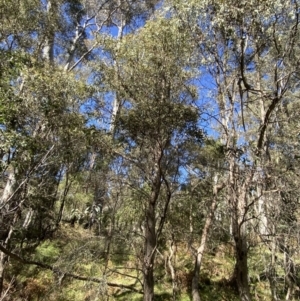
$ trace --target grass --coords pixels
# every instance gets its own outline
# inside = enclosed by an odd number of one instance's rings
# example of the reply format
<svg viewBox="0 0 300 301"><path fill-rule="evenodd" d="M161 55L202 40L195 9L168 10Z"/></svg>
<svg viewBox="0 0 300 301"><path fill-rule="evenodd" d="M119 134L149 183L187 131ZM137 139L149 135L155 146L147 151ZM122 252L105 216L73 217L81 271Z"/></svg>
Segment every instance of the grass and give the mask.
<svg viewBox="0 0 300 301"><path fill-rule="evenodd" d="M18 298L18 292L26 293L28 298L33 301L57 301L101 301L107 300L107 293L110 301L125 301L129 300L136 301L142 301L142 295L125 289L108 287L97 283L80 281L69 278L65 278L60 286L58 275L53 275L51 271L46 271L33 266L21 266L16 263L9 267L8 272L18 276L15 297ZM37 248L36 254L39 259L44 260L65 271L102 279L104 266L103 261L103 242L100 237L95 237L90 231L65 226L61 229L52 240L47 240ZM233 271L234 265L233 253L232 249L224 244L219 246L215 252L205 254L201 270L199 288L201 301L235 301L239 300L237 293L228 283ZM270 289L266 278L262 277L268 264L270 255L267 250L258 245L256 249L251 247L249 255L249 274L251 281L251 290L254 300L270 301ZM112 256L109 262L109 268L103 280L124 285L132 285L137 289L141 289L141 284L133 277L141 276L141 272L137 273L135 269L137 259L132 255L122 256L122 250L118 245L116 256ZM176 301L191 301L190 293L191 273L193 266L193 259L186 250L184 246L178 247L177 260L175 266L177 273L180 293L176 297ZM161 256L157 258L155 277L156 281L155 290L155 301L173 301L172 290L172 282L169 275L165 270L165 262ZM278 268L279 274L284 273Z"/></svg>

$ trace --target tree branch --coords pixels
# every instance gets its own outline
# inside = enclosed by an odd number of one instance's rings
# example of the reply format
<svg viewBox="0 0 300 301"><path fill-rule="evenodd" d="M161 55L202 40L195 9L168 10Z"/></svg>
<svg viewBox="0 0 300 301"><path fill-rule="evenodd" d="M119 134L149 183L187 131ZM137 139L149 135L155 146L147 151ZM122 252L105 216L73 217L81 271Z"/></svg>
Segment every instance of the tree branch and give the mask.
<svg viewBox="0 0 300 301"><path fill-rule="evenodd" d="M93 277L88 277L65 272L57 268L47 264L40 262L30 260L26 260L26 259L10 251L2 245L0 243L0 251L4 253L10 257L11 258L20 262L24 264L28 264L37 266L51 271L56 274L62 275L65 277L69 277L77 280L88 281L103 284L112 287L116 287L133 291L140 294L144 294L142 290L135 289L133 286L129 285L118 284L116 283L106 282L102 279L97 278Z"/></svg>

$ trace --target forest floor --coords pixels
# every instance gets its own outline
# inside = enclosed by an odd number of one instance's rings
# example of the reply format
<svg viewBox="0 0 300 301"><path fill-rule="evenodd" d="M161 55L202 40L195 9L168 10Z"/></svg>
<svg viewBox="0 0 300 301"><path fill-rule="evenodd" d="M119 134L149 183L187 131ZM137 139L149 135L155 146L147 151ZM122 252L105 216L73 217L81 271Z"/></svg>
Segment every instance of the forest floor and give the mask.
<svg viewBox="0 0 300 301"><path fill-rule="evenodd" d="M7 273L12 281L11 289L8 300L54 301L123 301L127 300L142 301L142 295L125 287L132 287L136 290L142 290L137 251L132 249L127 250L123 248L121 239L111 246L109 258L104 259L107 246L105 239L95 235L90 231L78 226L63 225L53 238L44 241L36 250L34 260L51 265L62 273L57 273L32 265L21 265L17 262L11 261ZM199 287L202 301L234 301L239 299L236 289L232 286L230 279L233 273L234 263L234 257L232 245L228 242L214 247L210 246L204 257L201 271ZM173 263L176 272L177 288L175 300L173 297L171 276L166 265L167 250L161 250L157 256L155 275L156 284L155 291L157 301L166 301L171 300L186 301L190 300L190 286L193 267L193 258L185 245L179 245ZM268 282L263 277L263 272L266 265L266 250L257 247L250 250L249 268L253 300L271 300ZM77 280L64 275L68 273L87 277L87 281ZM100 279L98 283L92 279ZM118 286L110 286L111 282ZM6 282L6 289L10 284Z"/></svg>

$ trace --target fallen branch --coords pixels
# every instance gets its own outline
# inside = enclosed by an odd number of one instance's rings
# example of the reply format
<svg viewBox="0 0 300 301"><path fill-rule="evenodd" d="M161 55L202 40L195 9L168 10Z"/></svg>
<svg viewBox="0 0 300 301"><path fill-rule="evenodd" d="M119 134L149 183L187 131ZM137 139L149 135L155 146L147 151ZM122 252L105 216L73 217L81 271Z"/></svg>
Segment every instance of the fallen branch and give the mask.
<svg viewBox="0 0 300 301"><path fill-rule="evenodd" d="M112 287L116 287L124 289L127 289L140 294L143 294L143 291L135 288L133 286L107 282L101 279L93 277L88 277L65 272L57 268L47 264L35 261L30 260L26 260L26 259L10 251L0 244L0 250L11 258L20 262L24 264L36 265L37 266L51 271L56 274L61 275L64 277L69 277L77 280L88 281L92 282L99 283Z"/></svg>

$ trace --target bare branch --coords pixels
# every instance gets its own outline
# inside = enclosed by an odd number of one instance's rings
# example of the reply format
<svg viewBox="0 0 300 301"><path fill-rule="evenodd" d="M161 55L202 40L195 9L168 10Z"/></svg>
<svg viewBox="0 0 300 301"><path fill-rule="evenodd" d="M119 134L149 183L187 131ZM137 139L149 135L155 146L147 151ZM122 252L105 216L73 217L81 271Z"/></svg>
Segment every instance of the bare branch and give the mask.
<svg viewBox="0 0 300 301"><path fill-rule="evenodd" d="M4 253L10 257L11 258L20 262L24 264L34 265L40 267L44 269L51 270L53 273L78 280L87 281L98 283L112 287L117 287L130 290L140 294L143 294L142 290L135 289L134 287L130 285L126 285L109 282L106 282L102 279L91 277L83 276L65 272L53 266L43 263L35 261L29 260L27 260L12 252L7 249L2 245L0 243L0 251Z"/></svg>

